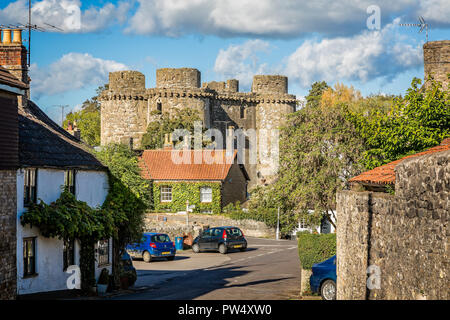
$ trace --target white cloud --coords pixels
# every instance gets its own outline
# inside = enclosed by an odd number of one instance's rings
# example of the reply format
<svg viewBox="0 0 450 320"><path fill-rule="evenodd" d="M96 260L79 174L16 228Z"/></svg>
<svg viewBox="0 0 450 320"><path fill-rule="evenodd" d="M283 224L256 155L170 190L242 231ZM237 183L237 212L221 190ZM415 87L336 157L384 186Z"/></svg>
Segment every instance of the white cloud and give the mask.
<svg viewBox="0 0 450 320"><path fill-rule="evenodd" d="M125 65L115 61L96 58L89 54L85 53L69 53L64 55L58 60L47 67L43 68L38 67L36 64L32 64L30 69L31 85L31 92L34 97L39 97L42 95L53 95L69 91L81 89L90 86L98 86L107 83L109 72L124 70L129 68Z"/></svg>
<svg viewBox="0 0 450 320"><path fill-rule="evenodd" d="M366 20L369 16L366 11L369 6L374 4L374 0L285 0L281 1L275 0L193 0L189 1L181 0L137 0L139 6L130 20L126 32L142 34L160 34L170 36L176 36L195 33L225 36L278 37L297 37L307 35L311 33L319 33L332 36L339 35L343 36L359 34L362 30L366 29ZM395 17L408 15L408 19L416 18L419 14L433 22L450 28L450 5L448 0L382 0L375 3L380 7L382 20L389 20Z"/></svg>
<svg viewBox="0 0 450 320"><path fill-rule="evenodd" d="M315 81L324 80L328 82L347 80L356 80L364 82L380 77L392 78L402 72L421 65L423 60L421 44L416 46L403 42L396 30L399 19L379 31L365 31L358 35L350 37L340 37L331 39L315 40L307 40L293 53L287 59L285 72L292 80L297 81L304 87L308 87Z"/></svg>
<svg viewBox="0 0 450 320"><path fill-rule="evenodd" d="M239 45L231 45L225 50L221 49L217 56L214 67L214 71L227 79L232 78L238 79L240 81L240 85L244 88L249 88L254 74L263 74L269 72L269 66L265 63L260 63L258 57L257 53L268 53L270 46L268 42L260 40L249 40L244 43Z"/></svg>
<svg viewBox="0 0 450 320"><path fill-rule="evenodd" d="M114 24L125 22L131 5L123 0L116 5L108 3L101 7L91 7L86 10L81 11L81 0L41 0L32 3L32 23L45 28L49 31L60 32L62 31L49 27L48 24L55 26L61 29L66 33L95 32L106 28ZM23 24L28 23L28 0L18 0L11 3L3 9L0 10L0 20L4 24Z"/></svg>

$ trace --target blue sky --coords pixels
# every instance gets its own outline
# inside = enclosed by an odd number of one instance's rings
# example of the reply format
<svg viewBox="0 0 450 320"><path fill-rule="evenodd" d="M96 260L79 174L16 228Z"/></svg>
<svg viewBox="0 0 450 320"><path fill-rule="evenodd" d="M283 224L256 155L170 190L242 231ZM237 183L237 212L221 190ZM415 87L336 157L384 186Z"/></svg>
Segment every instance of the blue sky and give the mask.
<svg viewBox="0 0 450 320"><path fill-rule="evenodd" d="M31 98L59 123L61 111L54 105L70 105L69 109L78 108L84 100L93 96L97 87L107 82L108 72L126 69L138 70L145 74L147 87L154 87L156 67L196 67L202 72L202 82L232 78L240 79L240 91L249 91L253 74L284 74L289 76L289 92L303 97L314 81L326 80L331 85L338 81L355 87L365 95L373 93L404 94L414 76L423 78L422 46L426 37L415 28L400 27L399 23L416 22L418 15L422 15L431 27L429 41L450 39L450 3L446 0L353 1L253 0L134 0L130 1L110 0L32 0L33 22L40 25L47 23L60 27L65 31L33 32L32 37ZM27 20L27 0L8 0L0 2L0 24L17 23ZM376 4L380 14L379 28L369 29L366 21L377 11L367 9Z"/></svg>

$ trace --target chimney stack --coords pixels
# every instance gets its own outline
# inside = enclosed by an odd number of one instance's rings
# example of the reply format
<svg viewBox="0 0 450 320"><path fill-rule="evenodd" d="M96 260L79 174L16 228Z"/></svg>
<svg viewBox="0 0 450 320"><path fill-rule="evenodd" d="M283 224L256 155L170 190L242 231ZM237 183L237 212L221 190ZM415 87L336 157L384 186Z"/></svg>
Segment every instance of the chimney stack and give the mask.
<svg viewBox="0 0 450 320"><path fill-rule="evenodd" d="M23 46L22 39L22 29L17 28L15 29L6 28L1 30L2 37L0 45L0 65L6 69L18 79L26 84L29 84L28 69L27 49ZM26 98L27 96L29 99L29 90L27 90Z"/></svg>

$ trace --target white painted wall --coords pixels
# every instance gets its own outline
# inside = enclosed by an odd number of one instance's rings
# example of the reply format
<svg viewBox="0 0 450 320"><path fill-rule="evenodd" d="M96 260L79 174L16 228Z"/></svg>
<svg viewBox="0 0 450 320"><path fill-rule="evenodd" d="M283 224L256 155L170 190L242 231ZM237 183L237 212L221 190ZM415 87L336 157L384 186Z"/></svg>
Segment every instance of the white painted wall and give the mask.
<svg viewBox="0 0 450 320"><path fill-rule="evenodd" d="M318 233L334 233L336 232L334 227L328 220L325 222L329 232L321 232L321 227L320 225L318 226L306 228L302 228L301 225L301 223L299 221L298 227L294 230L292 232L292 236L296 236L297 232L302 231L307 231L312 232L314 231ZM333 215L331 211L330 213L331 219L332 219L334 223L336 223L335 218L334 220ZM312 213L312 211L309 212ZM336 212L333 213L336 214Z"/></svg>
<svg viewBox="0 0 450 320"><path fill-rule="evenodd" d="M40 235L38 228L34 227L32 228L28 225L22 226L20 222L20 217L26 209L23 205L24 177L24 173L22 169L17 170L17 206L18 210L17 229L17 288L18 294L26 294L67 289L66 283L67 279L70 275L63 271L63 241L56 238L46 238ZM106 198L108 191L108 178L106 172L84 171L78 171L76 175L76 193L77 199L87 202L92 207L100 206ZM37 198L42 200L48 204L58 199L61 193L64 182L64 170L38 169L37 174ZM23 238L36 237L36 271L37 275L27 278L23 278ZM79 264L79 242L75 243L75 262ZM96 264L96 278L100 273L100 269ZM112 256L112 250L110 250L110 260ZM111 271L111 263L107 268Z"/></svg>

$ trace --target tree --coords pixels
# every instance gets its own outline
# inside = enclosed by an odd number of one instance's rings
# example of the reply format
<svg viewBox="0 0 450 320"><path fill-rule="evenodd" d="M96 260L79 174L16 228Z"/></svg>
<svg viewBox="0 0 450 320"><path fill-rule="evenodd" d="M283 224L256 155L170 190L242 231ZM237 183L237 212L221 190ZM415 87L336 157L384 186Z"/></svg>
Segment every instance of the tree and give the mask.
<svg viewBox="0 0 450 320"><path fill-rule="evenodd" d="M175 129L185 129L193 135L194 129L194 122L198 121L202 121L198 112L192 109L175 109L174 114L165 113L161 113L158 111L152 111L151 116L154 120L149 123L146 132L142 138L141 147L144 149L161 149L164 144L165 135L173 133ZM193 143L193 138L191 142Z"/></svg>
<svg viewBox="0 0 450 320"><path fill-rule="evenodd" d="M273 184L258 190L252 195L250 206L275 208L280 207L283 214L282 220L285 233L297 225L300 218L304 218L311 225L318 225L324 216L334 223L329 215L335 207L335 192L344 188L348 179L361 172L361 155L364 150L363 141L358 134L354 125L347 118L348 108L361 98L360 93L351 88L339 84L333 89L322 83L314 83L306 99L307 103L305 107L294 113L288 115L286 125L281 128L280 141L280 166L278 180Z"/></svg>
<svg viewBox="0 0 450 320"><path fill-rule="evenodd" d="M122 145L111 144L102 148L96 155L109 169L109 183L110 187L108 195L101 209L113 213L114 223L116 230L114 237L114 275L116 283L119 283L119 276L118 272L119 268L120 258L123 254L127 244L140 240L144 227L144 213L152 206L151 187L149 182L141 177L137 156L126 146Z"/></svg>
<svg viewBox="0 0 450 320"><path fill-rule="evenodd" d="M83 102L82 106L80 111L72 112L66 115L66 118L63 123L63 128L67 129L69 123L76 123L81 132L81 139L89 145L92 146L96 146L100 145L101 128L100 109L100 104L98 100L98 97L102 91L107 89L108 85L107 84L96 89L97 95Z"/></svg>
<svg viewBox="0 0 450 320"><path fill-rule="evenodd" d="M369 115L359 111L353 111L349 112L349 118L355 125L367 148L363 153L364 157L363 161L367 170L398 159L406 155L416 153L439 144L442 140L450 135L450 114L449 89L443 89L440 83L430 79L430 87L418 87L422 84L420 79L414 78L404 98L399 97L395 99L393 104L387 113L382 110Z"/></svg>

